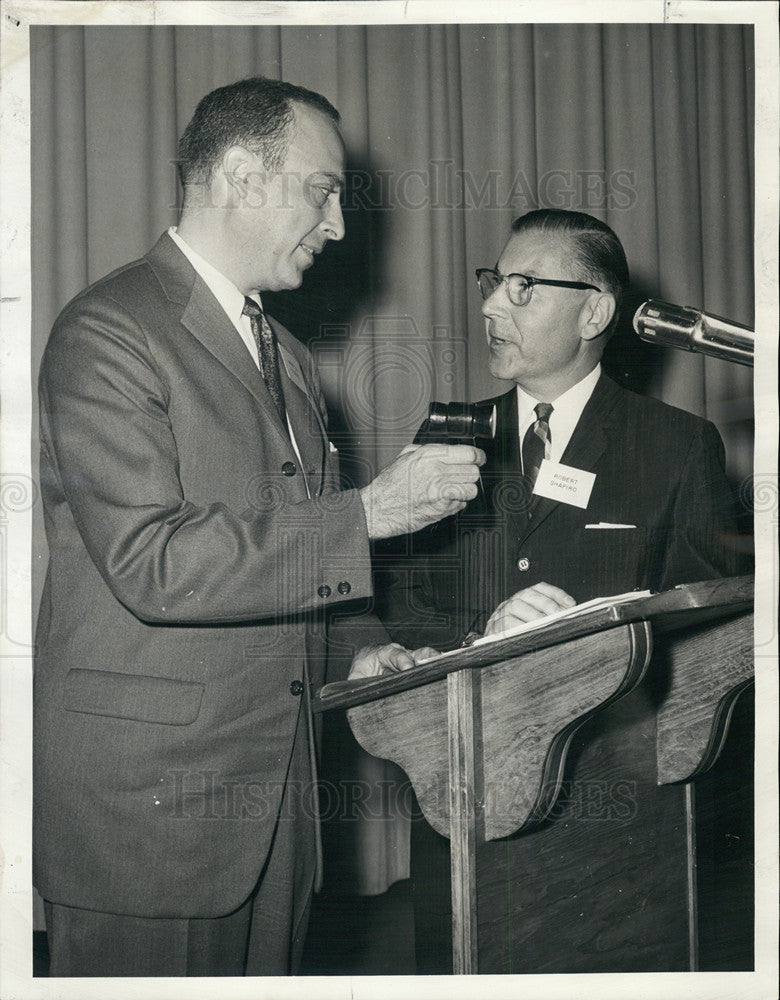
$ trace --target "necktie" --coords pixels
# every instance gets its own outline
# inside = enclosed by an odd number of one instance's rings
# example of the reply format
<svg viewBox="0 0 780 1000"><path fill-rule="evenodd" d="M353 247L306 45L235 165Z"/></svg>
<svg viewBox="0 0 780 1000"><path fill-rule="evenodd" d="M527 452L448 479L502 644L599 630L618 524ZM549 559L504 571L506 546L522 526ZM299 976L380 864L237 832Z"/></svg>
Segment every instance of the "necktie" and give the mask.
<svg viewBox="0 0 780 1000"><path fill-rule="evenodd" d="M284 398L279 369L278 350L275 336L260 306L249 297L245 297L245 302L242 314L249 317L253 336L257 347L261 373L275 404L283 424L287 426Z"/></svg>
<svg viewBox="0 0 780 1000"><path fill-rule="evenodd" d="M527 483L529 501L543 459L549 458L551 438L549 424L549 419L554 407L548 403L537 403L534 409L537 419L528 429L524 437L522 448L522 454L523 476Z"/></svg>

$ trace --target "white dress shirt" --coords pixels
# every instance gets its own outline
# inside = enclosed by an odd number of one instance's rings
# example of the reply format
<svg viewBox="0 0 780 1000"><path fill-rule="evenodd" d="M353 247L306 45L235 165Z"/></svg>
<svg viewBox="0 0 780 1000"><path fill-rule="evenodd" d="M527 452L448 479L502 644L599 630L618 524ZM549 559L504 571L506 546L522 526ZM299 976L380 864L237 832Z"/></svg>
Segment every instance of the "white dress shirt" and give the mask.
<svg viewBox="0 0 780 1000"><path fill-rule="evenodd" d="M243 315L245 297L230 280L196 252L179 236L176 227L170 227L168 233L199 275L207 285L235 327L253 359L256 366L260 368L257 348L252 331L249 317ZM250 297L262 308L260 296L256 294Z"/></svg>
<svg viewBox="0 0 780 1000"><path fill-rule="evenodd" d="M248 350L256 366L260 371L260 365L257 347L252 331L250 317L243 315L245 297L230 280L189 246L178 234L176 227L169 227L168 234L180 250L184 254L215 297L237 331ZM300 470L304 468L293 430L287 415L288 431L292 445L299 462ZM255 294L250 297L262 308L262 303L259 295ZM309 493L308 484L304 475L304 482Z"/></svg>
<svg viewBox="0 0 780 1000"><path fill-rule="evenodd" d="M537 420L534 408L538 402L552 403L553 409L549 419L550 435L550 461L559 462L576 426L601 374L601 364L597 366L575 385L554 400L538 400L529 395L518 384L517 389L518 423L521 446L527 429Z"/></svg>

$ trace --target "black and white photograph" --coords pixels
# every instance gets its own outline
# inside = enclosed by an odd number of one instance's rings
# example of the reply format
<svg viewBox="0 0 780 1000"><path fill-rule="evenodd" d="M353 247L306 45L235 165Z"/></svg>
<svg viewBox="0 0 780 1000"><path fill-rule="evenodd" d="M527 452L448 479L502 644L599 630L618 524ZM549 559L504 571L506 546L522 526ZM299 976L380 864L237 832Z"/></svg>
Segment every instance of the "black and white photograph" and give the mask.
<svg viewBox="0 0 780 1000"><path fill-rule="evenodd" d="M2 815L2 999L49 997L603 997L774 997L777 977L778 235L778 4L749 2L501 3L21 2L2 4L2 394L0 511Z"/></svg>

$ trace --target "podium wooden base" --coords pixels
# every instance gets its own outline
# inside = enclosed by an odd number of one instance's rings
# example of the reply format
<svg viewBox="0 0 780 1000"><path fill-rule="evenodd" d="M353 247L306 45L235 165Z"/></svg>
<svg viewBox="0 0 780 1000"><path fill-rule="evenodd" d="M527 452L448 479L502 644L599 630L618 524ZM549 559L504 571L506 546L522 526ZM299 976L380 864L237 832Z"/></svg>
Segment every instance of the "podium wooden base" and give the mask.
<svg viewBox="0 0 780 1000"><path fill-rule="evenodd" d="M653 690L646 680L641 687L584 725L572 741L560 797L547 821L535 829L478 846L476 872L479 972L501 974L720 971L745 971L753 968L753 800L752 792L753 692L745 691L736 704L728 738L718 763L692 785L656 785L654 779ZM449 974L452 970L449 840L437 834L418 812L413 822L411 855L417 963L419 974Z"/></svg>
<svg viewBox="0 0 780 1000"><path fill-rule="evenodd" d="M409 775L423 813L449 851L427 826L416 824L413 860L418 939L440 942L443 887L451 891L452 949L438 948L444 964L428 969L422 946L421 971L472 973L682 972L699 968L702 888L697 882L697 843L706 839L690 779L706 773L722 749L735 700L752 678L751 578L702 582L596 609L574 619L444 656L404 673L326 688L315 702L316 708L345 707L355 736L367 751L398 762ZM720 824L724 817L714 801L708 823ZM643 677L654 645L653 665ZM738 917L752 927L749 912Z"/></svg>
<svg viewBox="0 0 780 1000"><path fill-rule="evenodd" d="M542 825L512 836L478 845L476 875L479 973L550 973L687 971L694 967L691 945L688 856L690 812L686 787L655 785L655 717L652 691L645 684L586 723L573 739L559 797L549 818ZM443 928L450 929L442 905L450 888L447 842L417 821L411 840L417 940L431 934L441 942ZM431 960L427 971L445 973L454 968L449 953L439 963Z"/></svg>

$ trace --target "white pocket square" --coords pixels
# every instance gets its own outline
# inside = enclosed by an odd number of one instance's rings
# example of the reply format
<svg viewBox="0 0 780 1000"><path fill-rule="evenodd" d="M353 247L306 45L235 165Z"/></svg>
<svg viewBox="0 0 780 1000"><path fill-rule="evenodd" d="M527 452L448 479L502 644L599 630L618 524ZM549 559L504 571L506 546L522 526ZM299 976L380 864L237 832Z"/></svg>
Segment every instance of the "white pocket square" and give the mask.
<svg viewBox="0 0 780 1000"><path fill-rule="evenodd" d="M637 525L631 524L625 524L602 522L590 524L585 524L585 529L635 529Z"/></svg>

